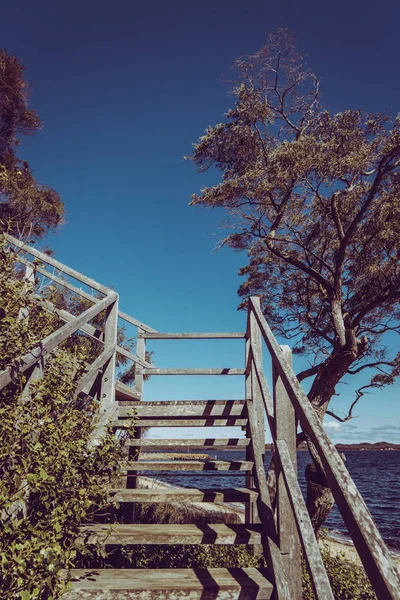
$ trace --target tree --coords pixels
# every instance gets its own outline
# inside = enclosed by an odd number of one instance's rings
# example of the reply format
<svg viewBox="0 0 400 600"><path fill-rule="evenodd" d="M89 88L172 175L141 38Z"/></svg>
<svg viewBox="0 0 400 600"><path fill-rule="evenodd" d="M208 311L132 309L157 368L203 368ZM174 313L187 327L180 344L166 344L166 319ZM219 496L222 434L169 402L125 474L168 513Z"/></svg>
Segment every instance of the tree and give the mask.
<svg viewBox="0 0 400 600"><path fill-rule="evenodd" d="M59 196L52 188L42 185L36 181L27 162L18 159L16 152L22 141L20 137L30 135L41 128L41 122L34 110L28 109L29 87L24 78L24 68L21 62L15 57L8 54L5 50L0 50L0 231L7 231L19 237L23 235L38 238L42 238L49 230L54 229L61 224L64 214L64 206Z"/></svg>
<svg viewBox="0 0 400 600"><path fill-rule="evenodd" d="M232 87L236 105L226 114L226 121L208 129L194 146L193 160L201 172L213 166L222 172L221 181L193 196L191 204L225 208L230 217L230 231L221 243L238 250L248 250L249 263L239 273L247 278L238 291L244 308L248 295L260 295L264 313L277 334L292 340L295 352L311 359L310 367L297 374L300 381L313 377L308 396L321 421L326 413L341 421L352 418L355 405L368 388L380 388L393 382L400 372L400 358L384 346L389 331L393 335L400 333L399 305L400 285L398 234L400 230L400 119L354 110L333 114L321 105L319 80L296 51L293 36L285 30L278 30L260 51L235 61L237 80ZM317 532L329 512L333 501L317 452L307 439L314 462L307 469L309 511ZM369 375L357 392L346 417L340 417L327 407L344 375Z"/></svg>

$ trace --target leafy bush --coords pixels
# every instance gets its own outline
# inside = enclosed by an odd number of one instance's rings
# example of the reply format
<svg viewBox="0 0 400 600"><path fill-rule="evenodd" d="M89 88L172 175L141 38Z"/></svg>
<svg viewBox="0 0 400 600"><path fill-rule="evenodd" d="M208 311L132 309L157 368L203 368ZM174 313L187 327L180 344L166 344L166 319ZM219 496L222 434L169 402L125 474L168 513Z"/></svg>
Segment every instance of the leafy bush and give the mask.
<svg viewBox="0 0 400 600"><path fill-rule="evenodd" d="M363 568L360 566L347 560L344 554L341 553L335 556L331 555L325 546L322 550L322 555L333 592L335 600L376 600L376 596ZM305 564L303 564L303 600L315 600L315 596L312 589L311 580Z"/></svg>
<svg viewBox="0 0 400 600"><path fill-rule="evenodd" d="M110 486L118 473L122 452L122 439L116 440L110 429L100 445L89 445L97 407L93 399L74 398L75 384L84 371L87 360L88 348L83 337L76 336L73 344L63 344L57 352L47 356L42 375L29 383L29 393L26 393L26 378L20 374L0 392L0 475L2 482L0 493L0 587L3 599L46 599L59 597L65 587L61 574L61 569L73 566L77 551L77 529L79 523L93 520L94 515L107 504ZM3 241L0 245L0 371L9 365L17 367L19 356L23 355L59 325L57 318L38 306L32 294L34 285L17 277L15 258Z"/></svg>

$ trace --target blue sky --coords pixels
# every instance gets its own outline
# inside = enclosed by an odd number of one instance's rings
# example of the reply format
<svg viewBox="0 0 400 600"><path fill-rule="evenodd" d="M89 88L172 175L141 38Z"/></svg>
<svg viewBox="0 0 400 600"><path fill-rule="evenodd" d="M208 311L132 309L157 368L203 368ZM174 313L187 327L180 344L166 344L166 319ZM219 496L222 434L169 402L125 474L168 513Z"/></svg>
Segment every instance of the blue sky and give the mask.
<svg viewBox="0 0 400 600"><path fill-rule="evenodd" d="M307 54L309 64L321 78L324 101L335 112L348 108L397 113L400 106L398 28L400 5L394 0L366 3L359 0L326 3L314 0L272 2L264 0L222 0L146 2L71 0L67 3L22 0L2 6L1 45L22 59L32 86L32 104L44 122L44 128L21 149L21 156L29 161L38 179L59 191L67 207L67 223L48 241L60 260L107 285L113 285L120 295L122 309L161 331L239 331L245 328L245 313L237 313L238 268L246 263L246 256L228 251L212 252L220 235L221 212L187 207L192 193L213 180L214 174L200 175L183 158L206 126L220 122L231 102L223 76L229 77L229 68L236 56L258 49L276 27L290 27L297 36L299 50ZM399 387L366 398L357 412L359 418L346 425L327 424L334 440L400 441ZM240 367L244 363L242 342L154 342L157 366ZM243 397L243 383L236 378L179 379L155 378L146 386L146 399L228 397ZM350 386L342 386L334 407L343 411L353 397Z"/></svg>

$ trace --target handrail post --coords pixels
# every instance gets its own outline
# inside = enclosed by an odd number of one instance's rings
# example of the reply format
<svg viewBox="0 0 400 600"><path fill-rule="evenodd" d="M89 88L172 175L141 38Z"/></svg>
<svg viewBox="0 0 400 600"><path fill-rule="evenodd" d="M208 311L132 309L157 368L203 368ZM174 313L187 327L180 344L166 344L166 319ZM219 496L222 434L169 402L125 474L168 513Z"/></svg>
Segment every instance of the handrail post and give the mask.
<svg viewBox="0 0 400 600"><path fill-rule="evenodd" d="M113 303L107 307L104 334L104 350L107 351L114 347L112 355L105 364L100 378L99 393L100 404L99 409L99 417L94 436L95 441L100 440L104 435L108 422L113 416L117 408L115 398L115 380L116 354L118 322L118 295Z"/></svg>
<svg viewBox="0 0 400 600"><path fill-rule="evenodd" d="M279 544L290 591L290 600L302 600L302 580L301 547L295 519L283 475L280 468L279 460L276 461L277 509L277 521ZM294 408L283 383L273 363L273 378L275 426L275 440L285 440L294 471L297 473L296 436L296 421ZM292 365L292 355L289 346L281 346L283 356L288 364Z"/></svg>
<svg viewBox="0 0 400 600"><path fill-rule="evenodd" d="M257 447L262 449L262 459L264 462L265 452L264 411L262 396L251 353L253 347L261 359L262 353L261 332L252 312L249 307L247 330L246 335L246 349L245 356L246 366L245 395L249 414L248 418L253 420L254 428L257 433ZM249 503L247 507L246 521L250 523L259 523L256 502ZM246 449L246 460L253 461L253 440L251 435L249 423L247 426L247 437L251 438L251 442ZM254 478L250 472L246 476L246 486L250 489L254 489Z"/></svg>
<svg viewBox="0 0 400 600"><path fill-rule="evenodd" d="M134 389L142 400L143 395L143 388L144 382L143 367L137 363L135 365L135 374ZM146 350L145 343L145 338L141 337L145 332L143 328L138 327L137 332L137 336L136 354L140 359L145 360ZM138 471L128 471L127 483L126 487L130 489L136 489L138 486ZM125 506L125 523L135 522L135 504L127 503ZM138 448L134 447L130 447L128 451L129 453L128 459L133 462L138 460L141 449L140 445ZM135 427L133 435L133 439L142 439L142 427Z"/></svg>
<svg viewBox="0 0 400 600"><path fill-rule="evenodd" d="M253 441L250 428L250 419L253 418L254 413L253 398L253 386L252 369L249 362L250 358L252 340L251 337L251 324L250 326L251 311L249 307L246 332L245 351L245 367L246 371L245 378L245 393L246 405L248 413L248 422L246 428L246 437L250 439L250 443L246 448L246 460L252 462L254 461L253 450ZM251 524L259 523L256 503L250 500L245 503L245 522ZM255 488L253 475L251 471L246 472L245 480L246 488L251 490Z"/></svg>
<svg viewBox="0 0 400 600"><path fill-rule="evenodd" d="M251 364L251 379L252 397L254 409L254 414L259 437L259 443L262 450L262 458L265 459L265 412L263 403L262 394L256 373L254 361L252 359ZM251 346L255 351L261 362L262 360L262 340L260 328L255 318L253 311L250 311L250 334ZM259 306L260 300L257 296L255 300Z"/></svg>

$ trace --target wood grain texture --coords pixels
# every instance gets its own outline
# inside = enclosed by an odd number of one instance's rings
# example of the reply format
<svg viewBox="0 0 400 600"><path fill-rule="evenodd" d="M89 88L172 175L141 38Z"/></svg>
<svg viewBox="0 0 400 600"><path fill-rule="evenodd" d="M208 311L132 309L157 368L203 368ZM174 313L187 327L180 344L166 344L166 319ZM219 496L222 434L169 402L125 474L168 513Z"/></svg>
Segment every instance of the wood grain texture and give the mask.
<svg viewBox="0 0 400 600"><path fill-rule="evenodd" d="M276 471L277 483L277 491L276 495L277 505L277 523L280 549L290 591L291 600L302 600L302 578L301 547L291 502L289 498L289 492L278 462ZM296 428L295 411L282 381L274 366L272 372L273 378L275 425L275 441L281 440L285 442L295 473L297 473ZM291 352L289 346L281 346L282 354L288 365L292 364Z"/></svg>
<svg viewBox="0 0 400 600"><path fill-rule="evenodd" d="M211 427L215 426L219 427L224 426L239 426L244 427L247 423L247 418L233 417L219 417L211 416L206 418L195 418L189 419L182 417L183 418L160 419L148 417L149 418L135 418L135 425L138 427ZM112 422L115 429L123 429L129 426L130 419L123 419Z"/></svg>
<svg viewBox="0 0 400 600"><path fill-rule="evenodd" d="M250 440L246 438L207 438L169 439L158 439L144 438L141 440L128 440L127 445L136 447L149 448L155 448L158 450L175 448L189 448L193 449L226 450L244 449L248 445Z"/></svg>
<svg viewBox="0 0 400 600"><path fill-rule="evenodd" d="M353 481L344 463L334 445L325 431L293 371L283 358L281 349L258 305L250 297L250 305L257 319L265 342L271 354L278 372L293 404L302 427L310 436L322 460L331 490L357 550L375 592L379 600L400 600L400 575L373 519L359 491Z"/></svg>
<svg viewBox="0 0 400 600"><path fill-rule="evenodd" d="M315 595L318 600L335 600L333 595L318 544L297 478L297 472L294 467L287 445L284 440L276 440L276 448L280 465L285 481L296 522L303 551L309 570Z"/></svg>
<svg viewBox="0 0 400 600"><path fill-rule="evenodd" d="M70 574L72 579L71 585L72 589L63 596L63 600L127 600L270 600L272 592L272 586L267 577L266 569L259 570L254 568L237 569L215 568L211 569L114 569L72 570Z"/></svg>
<svg viewBox="0 0 400 600"><path fill-rule="evenodd" d="M138 417L165 418L173 417L175 419L180 417L193 418L213 416L218 417L243 416L247 417L247 412L244 400L231 401L216 400L214 401L176 401L154 402L149 401L143 402L138 402L136 406L132 407L128 407L120 406L117 414L119 418L124 418L131 417L133 407Z"/></svg>
<svg viewBox="0 0 400 600"><path fill-rule="evenodd" d="M4 234L6 238L10 243L31 255L39 259L44 263L54 267L62 273L67 275L83 283L93 289L107 295L114 292L109 288L84 275L77 271L61 263L57 260L48 255L41 252L30 246L18 239L8 234Z"/></svg>
<svg viewBox="0 0 400 600"><path fill-rule="evenodd" d="M245 338L245 332L228 332L222 333L218 332L204 333L158 333L144 333L139 335L138 337L148 339L241 339Z"/></svg>
<svg viewBox="0 0 400 600"><path fill-rule="evenodd" d="M256 501L258 496L256 491L244 488L220 489L166 488L168 489L156 488L149 489L141 488L136 489L122 489L111 492L111 502L124 503L122 502L155 503L186 502L212 502L220 504L226 502L239 502Z"/></svg>
<svg viewBox="0 0 400 600"><path fill-rule="evenodd" d="M103 545L150 545L163 544L167 545L176 544L212 544L223 545L242 544L251 545L260 543L260 525L248 525L236 524L228 525L220 523L206 525L184 524L118 524L110 525L96 524L79 527L78 543L88 545L98 544Z"/></svg>
<svg viewBox="0 0 400 600"><path fill-rule="evenodd" d="M140 400L141 397L137 391L130 387L117 380L115 382L115 392L117 401L132 401Z"/></svg>
<svg viewBox="0 0 400 600"><path fill-rule="evenodd" d="M157 368L145 369L143 370L143 374L148 375L162 375L166 376L177 375L194 376L192 375L223 376L232 376L245 375L245 369L230 368L226 367L227 368L209 369L197 369L193 368L185 369L172 369L174 368L166 369Z"/></svg>
<svg viewBox="0 0 400 600"><path fill-rule="evenodd" d="M125 467L127 470L148 471L247 471L252 469L253 463L250 461L213 461L211 460L202 462L200 461L173 461L140 461L128 463Z"/></svg>

